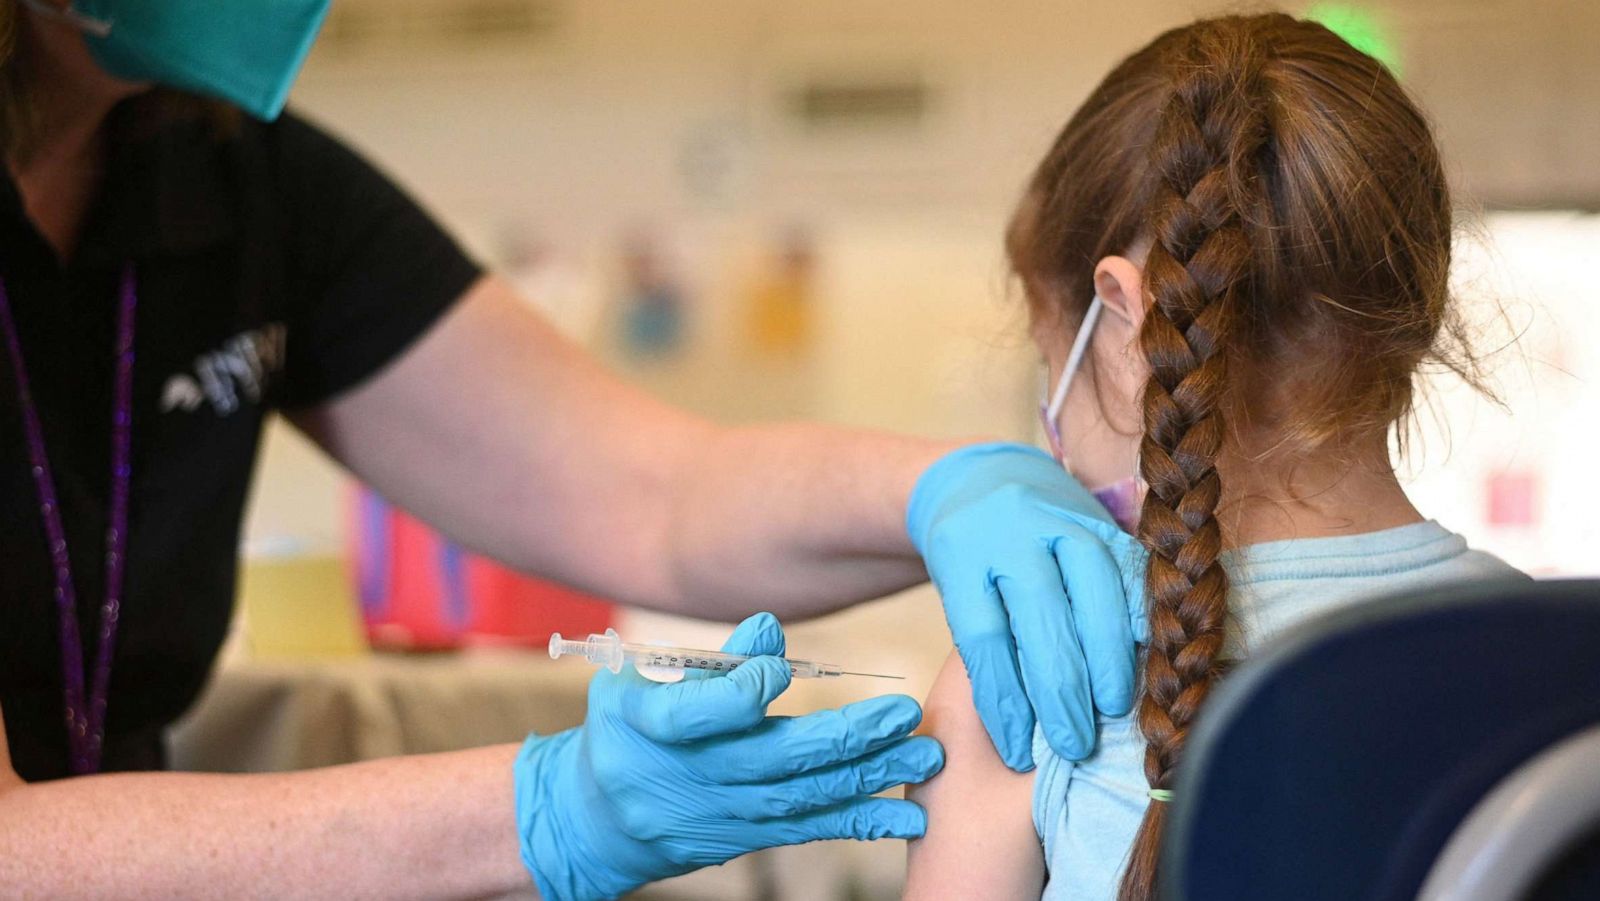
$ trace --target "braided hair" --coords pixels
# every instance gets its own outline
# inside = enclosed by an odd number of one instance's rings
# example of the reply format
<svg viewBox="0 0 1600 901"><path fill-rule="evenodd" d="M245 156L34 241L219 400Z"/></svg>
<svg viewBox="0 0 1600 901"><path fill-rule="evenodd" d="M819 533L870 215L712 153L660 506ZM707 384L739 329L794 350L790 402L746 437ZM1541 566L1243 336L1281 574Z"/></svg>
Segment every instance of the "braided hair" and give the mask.
<svg viewBox="0 0 1600 901"><path fill-rule="evenodd" d="M1145 774L1152 789L1169 789L1187 733L1217 678L1228 610L1229 579L1219 559L1226 539L1217 516L1225 495L1217 464L1241 421L1273 432L1273 454L1301 454L1381 438L1411 411L1414 374L1429 359L1474 380L1475 368L1447 289L1452 224L1449 194L1429 125L1389 71L1321 26L1280 14L1209 19L1167 32L1114 68L1073 116L1033 176L1007 232L1007 252L1036 316L1070 322L1086 308L1098 260L1148 245L1143 276L1147 307L1137 342L1150 371L1142 396L1141 474L1149 487L1137 531L1148 553L1145 606L1151 634L1143 653L1137 721L1146 742ZM1165 803L1153 801L1139 829L1118 896L1124 901L1153 898Z"/></svg>
<svg viewBox="0 0 1600 901"><path fill-rule="evenodd" d="M1150 158L1158 177L1151 200L1148 226L1152 240L1143 276L1153 302L1140 329L1139 345L1152 370L1142 396L1141 474L1149 487L1137 529L1149 553L1146 586L1150 640L1144 656L1144 690L1138 705L1138 723L1147 743L1145 772L1151 788L1168 789L1187 731L1216 678L1227 610L1228 576L1218 560L1223 541L1216 514L1222 491L1216 464L1224 439L1223 395L1227 379L1226 339L1250 286L1254 254L1243 211L1260 192L1259 158L1266 144L1267 126L1260 98L1260 54L1247 31L1195 27L1175 53L1178 77L1158 122ZM1134 859L1122 887L1122 899L1150 898L1165 803L1150 804L1134 844Z"/></svg>

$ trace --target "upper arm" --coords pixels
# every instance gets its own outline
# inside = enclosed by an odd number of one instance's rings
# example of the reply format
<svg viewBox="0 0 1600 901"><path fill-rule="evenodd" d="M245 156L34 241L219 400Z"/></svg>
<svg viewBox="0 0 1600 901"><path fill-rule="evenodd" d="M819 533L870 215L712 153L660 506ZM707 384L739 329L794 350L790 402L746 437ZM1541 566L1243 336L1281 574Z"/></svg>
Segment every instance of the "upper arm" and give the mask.
<svg viewBox="0 0 1600 901"><path fill-rule="evenodd" d="M291 113L269 126L264 147L276 194L281 197L286 292L281 370L271 399L330 454L389 499L469 548L523 569L623 601L658 603L672 595L671 559L663 551L672 478L703 438L696 419L654 401L589 360L498 278L487 277L447 231L397 184L344 143Z"/></svg>
<svg viewBox="0 0 1600 901"><path fill-rule="evenodd" d="M369 381L294 416L294 423L378 492L468 547L519 568L626 601L637 602L671 596L670 556L661 549L673 494L666 490L710 427L701 420L671 408L616 378L555 330L498 277L482 278L414 345Z"/></svg>
<svg viewBox="0 0 1600 901"><path fill-rule="evenodd" d="M923 729L943 743L947 760L942 771L929 782L908 789L908 797L923 805L929 815L926 837L910 843L905 899L965 897L1037 899L1043 890L1044 870L1043 853L1033 826L1031 809L1033 773L1013 773L1000 759L972 704L970 683L958 655L951 652L926 702Z"/></svg>
<svg viewBox="0 0 1600 901"><path fill-rule="evenodd" d="M358 152L290 112L266 127L271 185L281 209L275 218L283 248L284 301L279 314L287 328L282 370L272 387L274 403L296 409L316 405L358 384L380 371L440 319L482 274L481 268L427 209Z"/></svg>

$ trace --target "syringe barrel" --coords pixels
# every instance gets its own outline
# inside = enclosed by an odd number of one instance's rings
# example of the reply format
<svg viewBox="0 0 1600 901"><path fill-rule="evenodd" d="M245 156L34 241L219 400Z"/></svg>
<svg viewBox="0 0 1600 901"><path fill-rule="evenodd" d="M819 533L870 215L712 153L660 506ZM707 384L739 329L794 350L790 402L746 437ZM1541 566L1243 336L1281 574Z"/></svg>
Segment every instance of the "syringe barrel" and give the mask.
<svg viewBox="0 0 1600 901"><path fill-rule="evenodd" d="M641 669L653 668L694 669L716 674L724 674L732 671L749 660L749 656L684 648L623 644L625 657ZM842 674L842 668L836 665L799 660L789 659L790 670L795 678L811 678L834 677Z"/></svg>
<svg viewBox="0 0 1600 901"><path fill-rule="evenodd" d="M650 668L696 669L714 673L728 673L749 660L747 656L674 647L659 647L644 645L624 645L626 657L641 669Z"/></svg>
<svg viewBox="0 0 1600 901"><path fill-rule="evenodd" d="M568 640L559 633L552 634L547 648L552 660L568 655L579 656L594 664L605 666L617 673L625 662L631 662L641 669L695 669L717 674L726 674L749 660L749 656L677 647L665 647L624 643L614 630L608 629L604 635L592 634L584 641ZM831 664L788 659L791 672L795 678L813 678L836 677L842 675L842 667Z"/></svg>

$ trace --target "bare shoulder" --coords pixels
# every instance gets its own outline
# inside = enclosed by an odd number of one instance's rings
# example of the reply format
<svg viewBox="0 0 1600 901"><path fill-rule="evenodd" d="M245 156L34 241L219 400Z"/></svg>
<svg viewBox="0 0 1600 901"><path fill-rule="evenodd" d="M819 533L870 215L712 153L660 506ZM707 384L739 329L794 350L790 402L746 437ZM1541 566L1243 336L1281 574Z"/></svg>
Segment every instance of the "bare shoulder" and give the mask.
<svg viewBox="0 0 1600 901"><path fill-rule="evenodd" d="M946 766L933 780L908 789L907 797L925 806L929 821L927 836L909 844L906 899L965 897L1037 899L1043 889L1043 857L1031 818L1032 773L1013 773L999 758L972 703L970 684L959 657L952 651L926 700L922 732L938 739L945 748Z"/></svg>

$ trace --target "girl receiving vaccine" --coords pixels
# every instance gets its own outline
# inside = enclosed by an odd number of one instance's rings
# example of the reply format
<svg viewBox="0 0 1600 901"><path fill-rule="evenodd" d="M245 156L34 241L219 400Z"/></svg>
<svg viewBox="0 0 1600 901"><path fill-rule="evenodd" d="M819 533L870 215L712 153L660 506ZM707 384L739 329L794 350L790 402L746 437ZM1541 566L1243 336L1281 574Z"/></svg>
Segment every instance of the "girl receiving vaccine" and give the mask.
<svg viewBox="0 0 1600 901"><path fill-rule="evenodd" d="M1428 123L1389 71L1318 24L1273 14L1201 21L1163 34L1114 68L1067 124L1033 176L1011 224L1006 249L1028 299L1034 334L1057 386L1046 398L1045 425L1059 459L1130 534L1110 547L1123 573L1138 652L1139 698L1130 716L1097 718L1097 748L1085 761L1069 762L1036 739L1034 772L1015 774L997 758L970 703L966 673L953 655L927 702L927 721L948 752L944 771L913 794L930 813L927 836L912 844L907 898L1147 899L1152 898L1160 830L1184 736L1227 666L1293 623L1363 598L1515 572L1418 511L1405 496L1390 461L1391 432L1411 412L1419 367L1431 362L1473 375L1447 288L1452 226L1449 194Z"/></svg>

